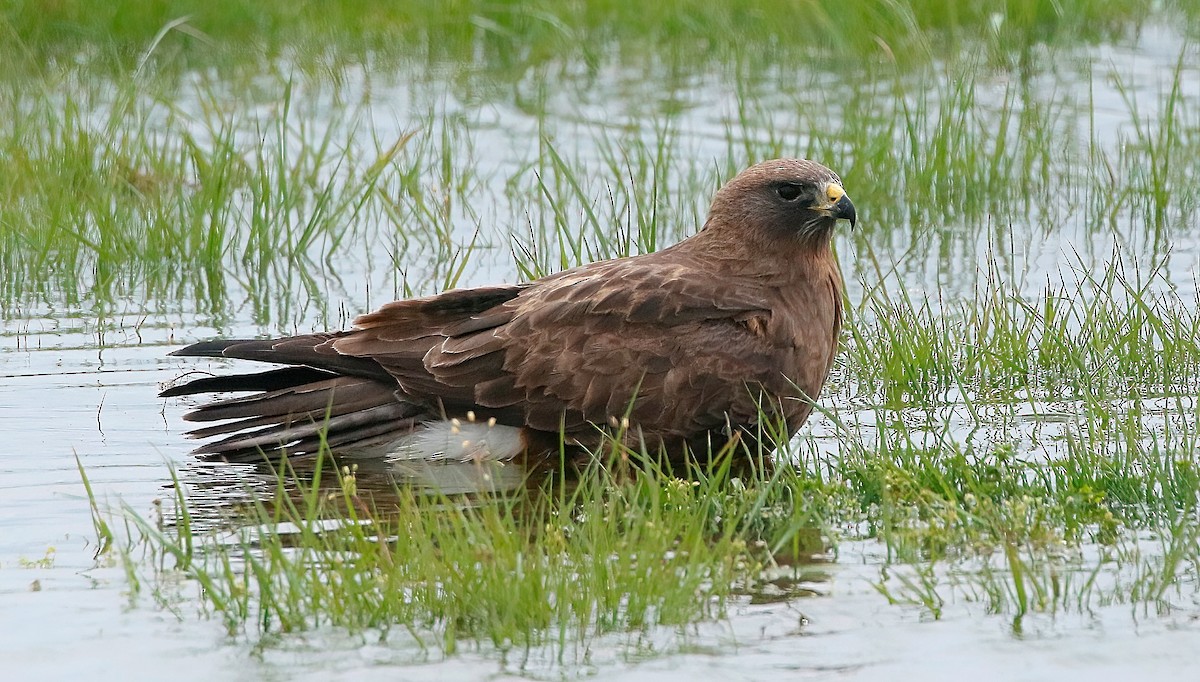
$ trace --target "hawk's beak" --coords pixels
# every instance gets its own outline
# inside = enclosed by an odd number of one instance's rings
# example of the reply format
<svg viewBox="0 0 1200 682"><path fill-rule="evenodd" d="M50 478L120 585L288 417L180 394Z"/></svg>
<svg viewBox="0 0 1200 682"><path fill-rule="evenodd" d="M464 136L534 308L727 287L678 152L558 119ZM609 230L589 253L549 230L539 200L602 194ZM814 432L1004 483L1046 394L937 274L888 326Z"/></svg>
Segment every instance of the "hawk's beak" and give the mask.
<svg viewBox="0 0 1200 682"><path fill-rule="evenodd" d="M852 231L856 225L856 211L854 206L847 195L843 194L837 201L832 208L831 215L836 219L845 219L849 221Z"/></svg>
<svg viewBox="0 0 1200 682"><path fill-rule="evenodd" d="M856 211L854 206L842 187L836 184L830 184L827 189L827 194L829 202L824 208L834 220L845 219L850 222L851 229L854 229L856 222Z"/></svg>

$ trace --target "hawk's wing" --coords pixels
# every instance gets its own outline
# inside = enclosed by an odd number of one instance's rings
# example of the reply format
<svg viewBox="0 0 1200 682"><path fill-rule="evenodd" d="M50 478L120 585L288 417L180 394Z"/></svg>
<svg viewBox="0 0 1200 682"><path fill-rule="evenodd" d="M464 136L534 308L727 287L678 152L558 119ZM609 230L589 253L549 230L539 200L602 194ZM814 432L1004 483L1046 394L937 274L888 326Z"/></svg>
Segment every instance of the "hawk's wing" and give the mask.
<svg viewBox="0 0 1200 682"><path fill-rule="evenodd" d="M752 420L758 402L746 384L756 382L786 391L783 356L795 351L768 334L772 312L763 293L751 284L726 281L696 273L699 263L645 257L596 263L506 291L515 294L491 307L471 304L460 309L430 310L430 300L397 302L356 320L356 330L328 342L337 353L373 359L397 379L405 396L451 413L474 409L480 417L495 416L502 422L547 431L582 432L588 423L606 423L629 414L632 424L653 424L659 436L670 437L721 427L727 419Z"/></svg>

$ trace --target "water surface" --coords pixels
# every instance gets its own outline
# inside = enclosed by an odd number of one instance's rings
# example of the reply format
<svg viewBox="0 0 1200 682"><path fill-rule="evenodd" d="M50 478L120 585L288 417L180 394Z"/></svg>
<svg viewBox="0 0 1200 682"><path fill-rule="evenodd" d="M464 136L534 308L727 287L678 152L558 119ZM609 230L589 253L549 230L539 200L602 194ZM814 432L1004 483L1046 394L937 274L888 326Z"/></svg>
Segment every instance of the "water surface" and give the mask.
<svg viewBox="0 0 1200 682"><path fill-rule="evenodd" d="M329 679L556 679L585 676L600 679L962 679L1153 679L1189 676L1200 611L1194 596L1165 615L1122 604L1024 619L1019 629L979 601L952 598L937 621L919 606L889 605L874 588L886 559L881 543L847 538L799 599L737 606L727 621L603 639L567 667L543 654L467 650L445 660L404 642L320 630L257 649L195 613L193 586L182 586L176 614L142 597L132 604L122 567L95 562L95 535L76 464L83 466L102 500L149 515L171 493L169 463L177 466L199 505L218 507L261 482L248 468L201 466L188 454L182 401L157 399L158 388L190 371L227 371L228 363L167 358L171 348L214 336L292 333L342 326L355 314L405 293L515 280L514 252L533 244L556 270L558 238L539 181L560 195L566 220L581 225L590 209L618 224L632 219L619 190L642 152L662 152L664 245L694 231L735 143L748 151L732 155L809 154L842 171L864 221L862 232L837 236L851 303L878 285L943 302L970 298L992 258L1017 294L1032 296L1105 270L1117 248L1133 273L1162 266L1155 285L1194 305L1200 244L1196 194L1175 197L1154 225L1143 197L1124 197L1113 207L1095 207L1089 188L1104 157L1120 172L1144 171L1138 134L1160 125L1168 95L1177 84L1179 127L1200 138L1200 60L1194 47L1172 26L1150 25L1104 45L1051 49L1024 74L980 67L969 82L968 139L992 145L1003 122L1015 126L1000 151L1037 154L1019 127L1021 111L1044 107L1050 171L1029 179L1032 206L979 185L932 178L927 186L895 186L885 164L850 144L866 110L881 121L913 106L917 124L936 129L940 107L962 94L963 63L939 63L897 74L878 67L798 77L783 63L750 80L720 69L681 76L664 63L635 68L619 58L551 64L481 92L451 64L348 68L335 79L289 76L286 60L251 86L202 72L187 74L168 106L149 97L139 103L145 133L177 146L186 132L200 148L220 143L209 108L215 99L232 127L227 139L240 150L283 148L294 158L326 136L348 158L369 158L413 132L396 164L442 158L445 166L425 165L412 187L382 186L396 201L393 216L373 202L336 233L325 231L293 258L252 244L259 207L249 190L225 217L244 247L225 254L222 271L202 286L181 271L138 280L136 262L112 262L119 276L107 280L85 264L72 278L53 271L7 298L0 333L0 408L5 434L0 455L0 656L12 678ZM951 436L966 442L1012 441L1029 457L1061 447L1058 417L1078 414L1079 404L1038 399L996 406L997 416L982 423L947 401ZM875 427L875 407L855 401L856 387L836 383L823 403L868 433ZM404 217L432 204L444 211L444 235L404 233ZM800 437L819 453L846 447L829 421L817 417ZM581 172L581 201L546 163L548 145ZM266 216L298 229L320 211L310 200ZM100 86L89 115L99 130L110 124L115 100ZM317 161L311 169L317 182L337 186L345 166ZM1195 155L1174 171L1200 183ZM455 276L454 257L474 242L465 268ZM281 103L289 86L291 105L285 121Z"/></svg>

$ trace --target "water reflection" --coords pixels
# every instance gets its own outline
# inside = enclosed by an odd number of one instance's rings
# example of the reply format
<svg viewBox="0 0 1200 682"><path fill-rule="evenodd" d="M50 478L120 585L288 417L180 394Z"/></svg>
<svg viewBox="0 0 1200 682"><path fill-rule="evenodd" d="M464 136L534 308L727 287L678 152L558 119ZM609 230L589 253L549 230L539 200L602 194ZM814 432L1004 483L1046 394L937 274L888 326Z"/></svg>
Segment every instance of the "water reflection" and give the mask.
<svg viewBox="0 0 1200 682"><path fill-rule="evenodd" d="M199 463L183 453L181 407L156 401L154 384L184 372L165 350L202 337L263 335L342 327L353 314L406 294L517 279L526 267L562 268L572 259L608 256L602 243L572 254L559 249L583 216L596 211L601 226L635 233L652 224L660 247L695 230L713 186L748 158L796 153L838 164L865 213L862 231L838 238L851 301L882 288L941 303L973 298L983 263L995 257L1013 293L1035 299L1047 288L1069 290L1121 254L1131 274L1162 261L1163 283L1193 310L1200 251L1197 219L1200 133L1195 27L1153 20L1111 23L1106 44L1021 40L1021 69L1005 69L972 54L897 52L902 62L878 61L878 50L819 63L780 58L779 44L765 42L736 64L704 40L687 41L687 51L628 55L601 39L572 40L586 58L524 48L523 36L497 42L497 31L434 43L434 63L365 58L307 78L283 62L239 79L222 70L186 72L169 90L135 88L62 63L49 87L12 87L11 157L28 161L30 187L14 176L0 278L0 399L10 455L2 464L5 569L58 543L58 570L7 569L11 624L3 628L18 678L45 658L62 677L61 640L69 638L82 661L116 660L177 678L245 675L248 660L265 676L381 675L376 660L396 655L385 646L330 645L340 634L313 635L305 652L229 654L228 640L194 619L164 628L159 611L125 609L125 579L80 562L74 544L92 533L73 458L80 455L94 482L140 509L161 492L165 460L179 462L179 476L198 530L225 530L249 522L253 500L299 505L315 474L302 465L282 485L270 467ZM1078 622L1060 615L1043 619L1050 648L1004 639L968 593L940 623L916 627L912 610L882 608L872 585L886 557L880 543L844 543L836 565L815 528L747 598L763 608L702 629L714 655L680 656L676 679L746 676L755 670L875 679L944 676L947 669L1009 671L1035 662L1064 676L1170 677L1194 668L1195 610L1157 619L1119 604ZM1136 400L1124 392L1092 423L1087 402L1050 395L950 396L933 404L855 405L853 385L823 400L847 424L815 419L807 443L834 462L847 443L888 444L888 433L907 434L909 449L1014 447L1023 462L1130 451L1130 468L1195 462L1195 385ZM392 509L405 489L473 505L539 490L546 481L517 466L421 465L358 461L355 496L364 509ZM829 575L841 575L836 598L806 601L810 638L794 638L795 616L770 607L794 598L834 592ZM477 652L443 664L435 675L496 676L494 656ZM607 642L586 652L623 675L635 666ZM341 501L343 486L326 471L318 492ZM548 144L560 152L572 176L546 162ZM1171 491L1129 489L1131 504ZM381 153L414 131L418 134L392 159ZM95 570L97 584L72 590L81 572ZM382 158L384 174L368 183L361 174ZM635 32L658 24L633 20L616 25ZM728 655L730 631L748 645ZM34 596L25 589L36 578L46 588ZM875 34L843 21L870 43ZM563 676L548 658L545 677ZM1109 560L1088 556L1088 572Z"/></svg>
<svg viewBox="0 0 1200 682"><path fill-rule="evenodd" d="M508 462L436 462L345 459L324 465L314 458L288 463L285 472L272 463L246 464L188 462L180 469L178 479L192 532L237 545L239 529L262 529L286 546L303 541L297 531L340 532L347 523L367 527L393 544L418 514L428 517L495 505L504 510L501 531L516 532L535 543L591 531L586 528L596 515L607 515L612 502L590 477L596 472ZM765 561L747 583L731 587L751 605L784 603L797 598L825 596L831 593L832 568L836 560L828 535L819 527L792 528L785 541L768 553L767 539L752 540L742 561ZM660 489L649 493L652 505L691 504L694 482L630 472L626 483L621 476L604 479L614 487L629 486L632 497L646 494L646 485ZM768 505L741 518L736 501L727 510L737 518L714 522L710 540L714 547L728 541L722 523L747 524L739 533L753 539L757 525L763 525L762 537L769 537L771 520L788 511ZM715 496L741 494L746 488L739 478L712 490ZM617 506L640 516L647 508L627 500ZM613 560L612 556L596 556L586 560L602 563ZM656 516L650 512L643 523L653 525ZM418 528L431 528L427 519L416 522ZM627 520L612 518L615 529ZM534 544L527 550L535 554L542 551ZM562 548L546 548L551 557Z"/></svg>
<svg viewBox="0 0 1200 682"><path fill-rule="evenodd" d="M345 512L344 503L353 504L357 513L369 518L390 516L398 508L400 499L414 494L442 498L454 504L472 506L501 498L537 494L553 476L548 469L531 467L515 462L390 462L380 458L347 458L334 461L305 458L281 463L264 461L251 464L239 463L187 461L179 469L179 481L185 492L185 502L198 530L210 530L246 522L259 522L254 508L306 510L314 498L320 501L322 514L337 516L339 507ZM346 483L352 476L352 488Z"/></svg>

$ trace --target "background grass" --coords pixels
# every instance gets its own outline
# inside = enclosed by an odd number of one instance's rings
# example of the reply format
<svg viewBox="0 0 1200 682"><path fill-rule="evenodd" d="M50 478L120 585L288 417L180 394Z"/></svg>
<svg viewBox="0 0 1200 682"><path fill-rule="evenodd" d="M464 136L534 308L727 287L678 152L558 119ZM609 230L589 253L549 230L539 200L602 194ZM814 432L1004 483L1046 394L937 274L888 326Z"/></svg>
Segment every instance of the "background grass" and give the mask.
<svg viewBox="0 0 1200 682"><path fill-rule="evenodd" d="M271 479L275 494L201 520L205 488L184 476L176 509L163 521L97 506L96 527L134 586L175 610L182 603L219 616L229 632L270 645L278 634L319 627L406 634L425 647L449 653L466 642L505 650L548 646L561 661L581 656L596 638L729 617L730 605L772 593L796 599L814 569L799 559L837 560L841 548L864 542L877 549L880 596L938 617L957 603L980 604L1019 627L1027 613L1084 613L1116 602L1158 616L1195 602L1200 465L1196 453L1198 364L1195 259L1200 191L1200 129L1195 12L1190 3L1077 2L929 3L700 3L662 3L149 3L7 2L0 11L0 107L0 310L8 319L65 313L94 317L98 330L139 313L147 325L178 326L178 341L218 333L269 334L342 326L357 312L394 298L470 284L535 277L591 260L656 250L695 231L714 188L752 161L783 154L822 159L840 172L862 215L861 231L836 240L849 288L845 345L818 419L779 457L792 465L771 479L730 481L719 474L694 486L669 477L596 469L574 488L530 486L484 499L432 495L363 473ZM1151 69L1124 71L1111 50L1141 54Z"/></svg>
<svg viewBox="0 0 1200 682"><path fill-rule="evenodd" d="M32 64L48 58L74 60L81 47L102 68L126 69L141 63L148 46L165 46L168 60L190 67L260 55L299 55L313 64L406 56L415 51L430 60L487 65L497 73L514 72L571 56L595 67L607 59L614 44L632 59L650 53L679 65L780 62L782 55L916 62L982 44L995 59L1019 63L1038 45L1109 39L1136 28L1147 18L1144 4L1127 0L1078 0L1050 3L1033 0L1012 0L1000 3L947 1L878 3L850 2L833 7L813 0L741 3L719 7L695 0L676 0L650 5L622 0L564 3L537 1L392 3L367 0L340 3L231 0L217 4L185 0L147 2L116 1L98 8L82 0L46 2L6 2L4 21ZM1189 3L1164 3L1170 11L1193 18Z"/></svg>

